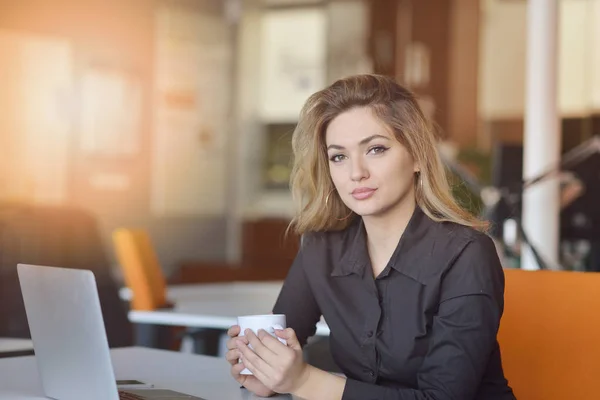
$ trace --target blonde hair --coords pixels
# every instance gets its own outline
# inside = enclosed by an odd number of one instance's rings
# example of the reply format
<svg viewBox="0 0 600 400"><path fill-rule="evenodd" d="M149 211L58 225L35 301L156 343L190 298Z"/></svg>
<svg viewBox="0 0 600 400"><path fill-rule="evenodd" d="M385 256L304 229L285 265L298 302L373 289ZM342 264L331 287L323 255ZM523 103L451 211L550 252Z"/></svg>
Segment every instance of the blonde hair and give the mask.
<svg viewBox="0 0 600 400"><path fill-rule="evenodd" d="M368 74L348 77L337 81L330 86L312 95L301 110L299 121L292 137L294 160L290 182L292 193L297 211L290 225L297 234L314 231L342 230L350 224L354 216L352 212L341 200L330 177L325 141L325 133L329 123L336 117L344 112L357 107L367 107L392 131L397 139L413 157L420 170L415 176L415 195L418 206L432 219L439 222L448 221L482 230L487 229L487 223L481 221L459 206L452 195L445 171L437 150L434 132L424 115L414 95L389 77Z"/></svg>

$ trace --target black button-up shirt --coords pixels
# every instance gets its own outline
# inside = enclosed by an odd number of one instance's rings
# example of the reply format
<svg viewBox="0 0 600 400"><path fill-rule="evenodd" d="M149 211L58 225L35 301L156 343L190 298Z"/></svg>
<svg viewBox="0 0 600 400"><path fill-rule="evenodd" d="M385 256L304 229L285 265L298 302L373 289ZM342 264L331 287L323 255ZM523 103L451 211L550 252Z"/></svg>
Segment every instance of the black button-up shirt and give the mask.
<svg viewBox="0 0 600 400"><path fill-rule="evenodd" d="M362 219L358 218L347 229L337 232L312 233L304 236L303 242L272 312L286 314L288 326L294 329L302 345L315 333L315 326L322 314L330 327L330 346L333 358L347 377L343 399L430 400L515 399L503 374L497 332L503 309L504 275L492 240L484 234L470 228L451 223L439 223L432 220L417 207L388 264L377 278L373 276Z"/></svg>

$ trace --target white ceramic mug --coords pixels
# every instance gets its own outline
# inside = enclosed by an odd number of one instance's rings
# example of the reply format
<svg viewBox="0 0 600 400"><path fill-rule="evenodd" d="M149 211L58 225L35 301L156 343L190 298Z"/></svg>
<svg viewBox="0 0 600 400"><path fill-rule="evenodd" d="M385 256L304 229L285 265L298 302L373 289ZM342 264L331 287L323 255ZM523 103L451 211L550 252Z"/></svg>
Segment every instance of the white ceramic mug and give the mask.
<svg viewBox="0 0 600 400"><path fill-rule="evenodd" d="M269 314L265 315L256 315L240 316L236 319L240 328L239 338L243 336L246 329L251 329L254 333L258 335L258 331L261 329L275 337L284 344L286 344L285 340L278 337L274 334L276 329L286 329L286 318L284 314ZM240 373L244 375L252 375L252 372L246 368Z"/></svg>

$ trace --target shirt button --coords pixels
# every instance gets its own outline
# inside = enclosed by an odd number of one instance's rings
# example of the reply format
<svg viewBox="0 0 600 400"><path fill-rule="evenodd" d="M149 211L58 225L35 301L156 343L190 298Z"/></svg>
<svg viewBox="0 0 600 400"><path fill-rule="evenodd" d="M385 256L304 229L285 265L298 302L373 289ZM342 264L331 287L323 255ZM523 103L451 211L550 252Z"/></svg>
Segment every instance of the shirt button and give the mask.
<svg viewBox="0 0 600 400"><path fill-rule="evenodd" d="M374 377L374 375L375 375L373 371L369 371L369 375L372 377Z"/></svg>
<svg viewBox="0 0 600 400"><path fill-rule="evenodd" d="M370 329L367 333L367 337L370 338L373 336L374 332L371 330Z"/></svg>

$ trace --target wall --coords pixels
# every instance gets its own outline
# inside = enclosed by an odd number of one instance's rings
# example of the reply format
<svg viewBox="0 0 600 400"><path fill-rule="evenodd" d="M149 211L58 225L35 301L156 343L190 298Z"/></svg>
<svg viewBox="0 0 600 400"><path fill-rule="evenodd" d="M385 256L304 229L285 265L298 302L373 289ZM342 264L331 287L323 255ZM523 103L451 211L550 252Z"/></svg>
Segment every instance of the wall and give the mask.
<svg viewBox="0 0 600 400"><path fill-rule="evenodd" d="M453 0L450 9L450 24L449 65L447 113L447 129L452 140L462 147L481 145L478 141L479 124L478 105L479 42L480 9L479 0Z"/></svg>
<svg viewBox="0 0 600 400"><path fill-rule="evenodd" d="M482 0L482 6L479 108L481 118L495 126L492 131L513 141L520 141L522 133L518 132L524 113L525 89L526 37L527 3L495 0ZM560 4L559 25L559 110L563 118L584 117L600 111L600 49L600 0L578 1L561 0Z"/></svg>
<svg viewBox="0 0 600 400"><path fill-rule="evenodd" d="M74 79L77 83L84 68L92 63L130 70L141 79L144 94L142 105L141 149L135 157L118 160L99 157L91 158L76 149L71 160L73 168L69 181L70 203L85 207L98 216L105 235L107 250L111 249L108 234L118 225L147 227L154 238L158 253L167 273L173 270L181 259L219 260L225 258L225 220L223 216L209 217L153 217L150 212L151 97L152 89L154 38L154 13L157 5L166 3L152 0L58 0L50 2L43 0L0 0L0 29L31 34L56 37L67 40L73 49L73 63ZM91 177L99 173L116 173L126 175L129 183L125 189L109 190L95 188L91 183ZM172 3L198 8L200 1L177 1ZM74 136L81 134L74 119ZM78 89L76 82L75 93Z"/></svg>
<svg viewBox="0 0 600 400"><path fill-rule="evenodd" d="M432 98L435 103L434 119L437 124L443 137L450 136L448 121L449 79L449 67L451 58L450 45L451 19L450 20L451 0L431 0L429 1L412 1L412 41L423 43L429 48L429 82L425 85L412 88L418 95Z"/></svg>
<svg viewBox="0 0 600 400"><path fill-rule="evenodd" d="M265 190L262 173L265 165L266 123L261 117L257 99L261 92L261 81L255 78L261 75L261 63L265 61L261 41L261 20L264 8L259 0L245 0L243 14L239 30L236 107L238 126L236 131L239 139L239 146L236 150L240 156L241 161L237 166L237 215L240 220L250 220L271 217L289 219L294 211L290 193L286 190ZM369 4L360 0L330 1L323 9L327 17L327 84L338 78L351 74L370 72L372 68L367 53L367 40L369 28ZM353 46L351 51L345 51L349 46ZM291 139L291 132L285 139ZM235 235L240 235L239 229Z"/></svg>
<svg viewBox="0 0 600 400"><path fill-rule="evenodd" d="M525 70L526 6L525 2L505 2L494 0L483 0L482 5L480 55L480 80L479 84L480 94L479 108L481 117L485 119L515 118L523 115L524 104Z"/></svg>
<svg viewBox="0 0 600 400"><path fill-rule="evenodd" d="M258 77L260 73L260 59L261 55L260 34L261 9L259 0L248 0L244 5L244 10L240 24L238 35L239 40L238 45L237 75L236 82L237 91L236 102L237 130L240 140L239 145L236 150L241 161L237 166L237 174L238 194L236 207L239 220L244 218L249 208L258 201L261 192L262 180L261 172L263 165L265 143L264 130L260 120L257 99L260 92L260 80L248 77Z"/></svg>
<svg viewBox="0 0 600 400"><path fill-rule="evenodd" d="M437 0L431 1L402 0L372 2L370 50L375 60L374 65L377 72L394 75L418 95L424 106L424 111L434 119L438 127L441 137L448 139L462 147L476 145L479 126L477 110L479 56L478 58L479 35L479 0ZM383 48L395 61L395 65L389 65Z"/></svg>
<svg viewBox="0 0 600 400"><path fill-rule="evenodd" d="M67 194L67 175L69 164L70 135L71 131L70 110L68 96L72 83L72 60L71 47L68 41L55 38L16 34L12 31L0 30L0 70L3 86L0 96L0 147L3 151L3 155L0 159L0 190L2 201L19 201L26 199L40 203L60 204L65 201Z"/></svg>

